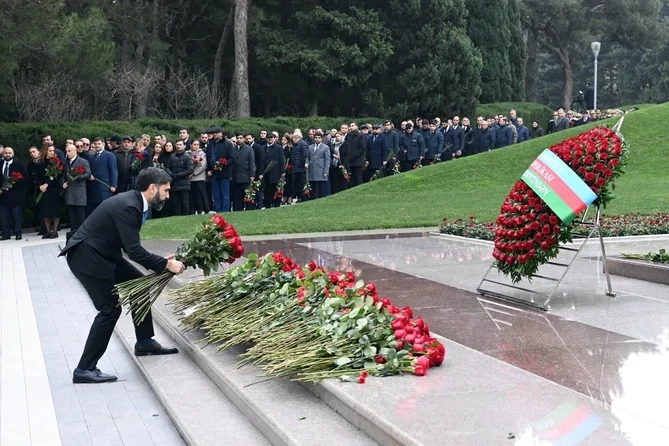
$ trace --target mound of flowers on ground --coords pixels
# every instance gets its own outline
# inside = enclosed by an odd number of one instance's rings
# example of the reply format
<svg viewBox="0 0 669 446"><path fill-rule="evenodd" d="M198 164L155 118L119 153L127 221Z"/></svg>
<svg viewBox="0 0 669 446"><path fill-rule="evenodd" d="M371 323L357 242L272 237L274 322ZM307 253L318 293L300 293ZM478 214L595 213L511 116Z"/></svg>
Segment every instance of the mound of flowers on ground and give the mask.
<svg viewBox="0 0 669 446"><path fill-rule="evenodd" d="M334 273L317 266L313 261L302 267L279 251L259 257L251 253L244 264L228 269L225 273L200 282L189 284L171 294L175 314L182 315L181 322L187 329L202 329L205 333L204 344L219 344L219 350L240 344L253 344L242 356L242 363L253 362L269 377L289 377L302 381L316 381L333 378L364 383L368 376L384 376L407 372L421 376L426 374L429 367L442 365L445 355L445 347L430 334L429 327L421 317L415 318L410 307L398 308L386 297L380 297L374 284L356 280L353 273Z"/></svg>

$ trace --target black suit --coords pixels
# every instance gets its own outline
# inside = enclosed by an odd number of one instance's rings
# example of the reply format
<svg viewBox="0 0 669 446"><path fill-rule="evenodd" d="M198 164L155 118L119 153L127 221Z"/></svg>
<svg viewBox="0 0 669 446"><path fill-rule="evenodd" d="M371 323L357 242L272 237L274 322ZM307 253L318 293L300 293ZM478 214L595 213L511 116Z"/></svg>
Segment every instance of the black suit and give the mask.
<svg viewBox="0 0 669 446"><path fill-rule="evenodd" d="M29 181L28 174L23 164L14 158L8 168L9 178L11 178L11 174L16 172L22 175L23 179L15 183L11 189L3 191L0 195L0 225L3 237L9 237L11 232L10 228L12 219L15 226L13 228L15 235L20 236L22 231L23 212L23 208L25 204L25 186ZM0 188L5 184L4 167L6 162L0 157Z"/></svg>
<svg viewBox="0 0 669 446"><path fill-rule="evenodd" d="M122 250L133 260L146 268L158 272L164 271L168 260L147 251L141 246L139 234L143 219L143 201L140 191L134 190L119 194L102 202L91 214L69 240L60 255L67 255L67 261L71 270L87 291L99 313L93 322L78 368L85 370L95 370L98 361L105 352L116 322L120 316L122 309L118 305L118 297L112 293L114 285L143 275L122 256ZM154 336L151 313L135 329L138 340L150 338Z"/></svg>

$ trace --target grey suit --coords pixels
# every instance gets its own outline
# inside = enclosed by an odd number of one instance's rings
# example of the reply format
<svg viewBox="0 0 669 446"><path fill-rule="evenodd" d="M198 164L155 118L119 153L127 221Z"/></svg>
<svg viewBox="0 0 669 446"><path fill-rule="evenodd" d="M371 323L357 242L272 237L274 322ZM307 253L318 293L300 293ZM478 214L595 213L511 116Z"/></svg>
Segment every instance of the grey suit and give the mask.
<svg viewBox="0 0 669 446"><path fill-rule="evenodd" d="M239 148L235 150L235 154L234 173L233 178L236 183L243 184L250 183L250 177L254 175L256 170L255 163L255 158L253 150L248 145L244 144Z"/></svg>
<svg viewBox="0 0 669 446"><path fill-rule="evenodd" d="M565 118L557 118L554 123L554 127L553 132L556 132L566 130L570 128L570 122L568 118L564 117Z"/></svg>
<svg viewBox="0 0 669 446"><path fill-rule="evenodd" d="M327 181L326 174L329 174L329 172L331 161L331 155L329 147L321 142L319 145L314 144L309 147L307 158L307 162L309 165L309 182L323 182Z"/></svg>
<svg viewBox="0 0 669 446"><path fill-rule="evenodd" d="M86 180L90 179L91 173L89 162L78 155L75 159L72 165L68 159L65 163L66 178L69 182L70 174L73 169L83 166L85 170L84 175L79 177L75 180L70 182L65 192L65 202L66 206L87 206L87 185Z"/></svg>

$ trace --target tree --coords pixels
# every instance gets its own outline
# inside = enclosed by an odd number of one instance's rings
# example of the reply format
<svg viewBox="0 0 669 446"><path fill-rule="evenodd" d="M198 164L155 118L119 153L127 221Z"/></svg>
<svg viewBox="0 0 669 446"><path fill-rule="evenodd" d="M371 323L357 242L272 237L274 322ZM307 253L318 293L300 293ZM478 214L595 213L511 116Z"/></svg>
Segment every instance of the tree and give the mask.
<svg viewBox="0 0 669 446"><path fill-rule="evenodd" d="M464 0L391 0L378 2L384 24L391 32L394 56L388 70L377 77L375 82L379 96L386 102L387 113L394 119L406 118L407 115L416 113L422 116L443 116L457 113L474 114L481 91L481 74L482 62L481 55L467 35L466 28L466 10Z"/></svg>
<svg viewBox="0 0 669 446"><path fill-rule="evenodd" d="M251 113L250 108L250 98L248 74L248 48L247 33L248 13L249 5L248 0L235 0L235 11L234 30L235 50L234 93L235 116L236 118L250 117Z"/></svg>
<svg viewBox="0 0 669 446"><path fill-rule="evenodd" d="M300 26L290 26L275 33L264 33L260 34L261 44L257 50L260 63L265 69L279 67L286 72L299 77L305 97L309 98L308 115L317 115L319 110L319 101L331 95L331 91L341 89L351 90L360 92L366 88L370 77L386 70L386 62L391 55L389 36L375 11L352 6L349 8L338 5L339 1L324 1L312 8L311 2L292 2L295 9L293 21ZM267 16L261 29L276 28L274 16Z"/></svg>
<svg viewBox="0 0 669 446"><path fill-rule="evenodd" d="M482 86L480 100L483 103L503 102L524 99L524 88L525 48L522 38L522 27L518 5L518 0L467 0L466 3L469 14L467 18L467 34L481 54L482 59L481 80Z"/></svg>
<svg viewBox="0 0 669 446"><path fill-rule="evenodd" d="M557 57L561 64L564 83L562 94L562 105L569 108L573 97L574 70L572 64L572 52L590 52L589 43L595 39L603 41L618 42L627 46L643 45L652 40L657 31L657 18L660 8L660 0L523 0L523 21L528 30L536 36L537 43Z"/></svg>

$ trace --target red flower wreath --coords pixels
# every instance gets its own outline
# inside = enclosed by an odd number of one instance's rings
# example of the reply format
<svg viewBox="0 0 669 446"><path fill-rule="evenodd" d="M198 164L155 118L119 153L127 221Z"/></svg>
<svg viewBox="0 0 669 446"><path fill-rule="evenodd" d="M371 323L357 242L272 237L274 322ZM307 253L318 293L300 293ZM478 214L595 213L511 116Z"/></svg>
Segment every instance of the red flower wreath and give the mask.
<svg viewBox="0 0 669 446"><path fill-rule="evenodd" d="M571 227L563 224L557 216L540 197L535 194L525 182L519 180L506 198L496 222L494 251L495 265L502 273L511 277L514 284L525 278L530 279L535 275L539 267L558 255L560 243L572 242ZM627 157L628 149L622 137L606 127L596 127L589 131L550 147L551 151L559 157L577 173L597 196L595 203L605 207L608 202L614 198L614 180L622 174Z"/></svg>

